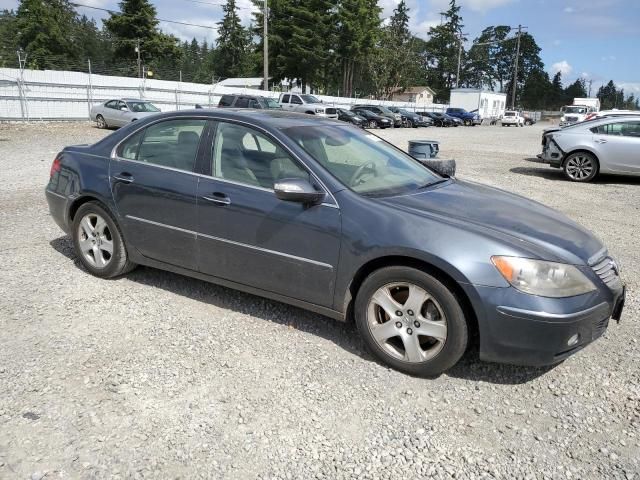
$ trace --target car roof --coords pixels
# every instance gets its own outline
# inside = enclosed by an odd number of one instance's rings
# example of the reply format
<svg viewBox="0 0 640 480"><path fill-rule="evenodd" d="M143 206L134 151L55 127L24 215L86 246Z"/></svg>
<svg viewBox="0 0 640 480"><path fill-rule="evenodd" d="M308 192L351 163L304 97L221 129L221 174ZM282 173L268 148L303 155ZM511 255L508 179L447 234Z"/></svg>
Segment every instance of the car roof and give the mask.
<svg viewBox="0 0 640 480"><path fill-rule="evenodd" d="M342 124L336 120L302 113L297 113L289 112L278 109L256 109L234 108L215 108L211 109L195 109L165 112L160 113L148 118L171 118L185 116L210 117L225 120L233 120L244 121L277 129L281 129L293 127L306 126L331 125Z"/></svg>
<svg viewBox="0 0 640 480"><path fill-rule="evenodd" d="M228 97L230 96L234 97L238 97L243 96L241 97L256 98L260 98L262 99L273 98L262 95L251 94L237 93L233 93L231 94L225 94L221 95L224 96Z"/></svg>

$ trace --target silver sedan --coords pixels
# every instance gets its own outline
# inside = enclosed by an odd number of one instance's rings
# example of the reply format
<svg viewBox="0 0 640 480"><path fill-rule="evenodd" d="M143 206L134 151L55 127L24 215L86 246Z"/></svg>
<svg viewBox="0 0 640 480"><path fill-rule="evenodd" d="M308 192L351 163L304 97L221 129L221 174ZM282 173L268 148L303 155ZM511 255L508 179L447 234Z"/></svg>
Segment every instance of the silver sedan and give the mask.
<svg viewBox="0 0 640 480"><path fill-rule="evenodd" d="M112 99L100 104L93 106L90 113L90 119L96 122L99 128L120 127L139 119L160 112L158 108L149 101L138 99Z"/></svg>
<svg viewBox="0 0 640 480"><path fill-rule="evenodd" d="M600 173L630 175L640 175L640 113L639 115L613 118L605 118L578 123L571 126L546 132L543 136L543 151L539 157L553 167L562 168L566 176L570 180L578 182L588 182L592 180Z"/></svg>

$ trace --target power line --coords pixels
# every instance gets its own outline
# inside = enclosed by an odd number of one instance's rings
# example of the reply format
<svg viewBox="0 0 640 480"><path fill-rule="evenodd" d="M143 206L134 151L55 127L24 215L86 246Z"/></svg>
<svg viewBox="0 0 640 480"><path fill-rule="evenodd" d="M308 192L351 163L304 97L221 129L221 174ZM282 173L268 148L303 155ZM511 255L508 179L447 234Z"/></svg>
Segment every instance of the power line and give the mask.
<svg viewBox="0 0 640 480"><path fill-rule="evenodd" d="M196 27L203 28L211 30L216 30L219 28L216 26L208 26L190 23L164 19L158 18L156 19L163 22ZM75 7L80 7L92 9L106 12L111 14L127 16L132 16L123 13L108 9L97 7L76 3L69 3Z"/></svg>

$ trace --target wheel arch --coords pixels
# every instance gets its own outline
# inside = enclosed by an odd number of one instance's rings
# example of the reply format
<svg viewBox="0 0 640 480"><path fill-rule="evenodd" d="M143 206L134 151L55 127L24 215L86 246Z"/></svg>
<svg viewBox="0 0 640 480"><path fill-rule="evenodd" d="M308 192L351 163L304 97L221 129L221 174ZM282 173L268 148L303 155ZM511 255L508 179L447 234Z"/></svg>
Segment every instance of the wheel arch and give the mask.
<svg viewBox="0 0 640 480"><path fill-rule="evenodd" d="M67 220L70 226L72 224L74 219L75 215L80 207L85 204L91 202L96 202L111 215L115 222L117 221L117 217L114 211L108 204L98 197L90 194L86 194L79 197L73 200L73 202L69 205L67 213Z"/></svg>
<svg viewBox="0 0 640 480"><path fill-rule="evenodd" d="M600 160L597 154L592 150L583 146L580 147L576 148L565 153L564 157L563 157L561 166L564 168L565 162L567 161L568 157L574 154L579 153L587 153L591 155L595 158L597 164L598 172L600 168Z"/></svg>
<svg viewBox="0 0 640 480"><path fill-rule="evenodd" d="M350 323L354 322L354 316L353 307L355 299L365 279L375 271L386 267L397 266L403 266L420 270L433 276L443 283L459 300L470 330L470 338L476 344L479 340L479 327L477 315L470 298L467 293L455 279L441 268L425 260L403 255L390 255L376 258L368 261L358 269L348 286L344 296L343 310L345 314L345 322Z"/></svg>

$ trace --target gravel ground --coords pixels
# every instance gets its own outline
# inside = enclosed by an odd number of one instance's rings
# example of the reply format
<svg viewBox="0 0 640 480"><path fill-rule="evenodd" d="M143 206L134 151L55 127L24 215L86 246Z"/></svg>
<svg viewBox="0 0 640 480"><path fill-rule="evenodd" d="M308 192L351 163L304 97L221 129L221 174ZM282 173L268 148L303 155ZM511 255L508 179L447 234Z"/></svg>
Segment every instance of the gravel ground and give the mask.
<svg viewBox="0 0 640 480"><path fill-rule="evenodd" d="M86 124L0 125L0 478L189 478L272 479L520 478L529 479L593 478L640 479L640 366L639 323L640 255L637 245L640 216L640 179L609 177L587 186L565 183L560 172L531 161L540 150L541 125L518 129L488 127L383 131L379 134L406 149L407 139L434 139L442 141L441 157L457 159L458 175L514 191L561 210L596 233L621 261L630 292L622 324L612 324L603 338L553 369L533 369L476 362L473 352L448 373L434 380L415 379L381 366L364 352L354 328L289 306L154 269L140 268L121 279L106 281L92 277L80 268L68 239L50 219L43 193L53 155L66 144L94 142L106 133Z"/></svg>

